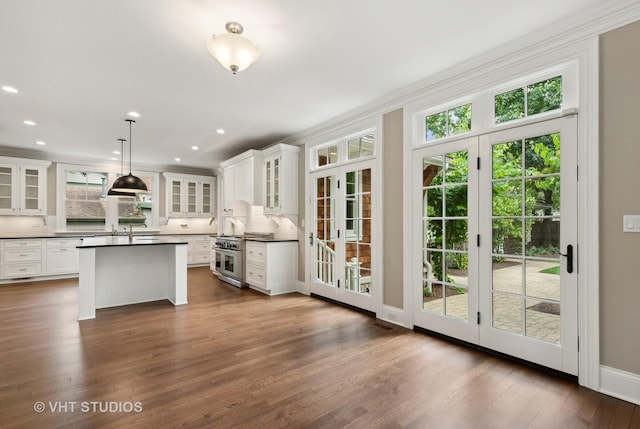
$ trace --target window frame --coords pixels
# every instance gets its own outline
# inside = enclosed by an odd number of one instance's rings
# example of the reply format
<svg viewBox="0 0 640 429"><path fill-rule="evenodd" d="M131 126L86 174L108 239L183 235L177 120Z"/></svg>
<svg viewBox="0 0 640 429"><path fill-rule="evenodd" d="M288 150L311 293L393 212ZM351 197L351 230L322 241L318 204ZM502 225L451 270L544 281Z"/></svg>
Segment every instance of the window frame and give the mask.
<svg viewBox="0 0 640 429"><path fill-rule="evenodd" d="M66 176L68 171L78 171L98 173L103 173L107 175L106 185L108 189L115 179L121 175L120 172L115 172L113 166L105 165L82 165L58 163L56 166L56 230L60 232L82 232L93 233L98 232L111 231L112 226L119 227L118 207L120 203L118 196L106 196L105 223L103 228L77 229L68 229L67 224L66 193ZM155 172L139 170L135 170L131 173L137 176L150 178L152 182L151 197L151 215L147 217L145 224L146 226L145 231L157 229L159 222L159 212L160 208L159 199L159 188L160 184L159 173Z"/></svg>

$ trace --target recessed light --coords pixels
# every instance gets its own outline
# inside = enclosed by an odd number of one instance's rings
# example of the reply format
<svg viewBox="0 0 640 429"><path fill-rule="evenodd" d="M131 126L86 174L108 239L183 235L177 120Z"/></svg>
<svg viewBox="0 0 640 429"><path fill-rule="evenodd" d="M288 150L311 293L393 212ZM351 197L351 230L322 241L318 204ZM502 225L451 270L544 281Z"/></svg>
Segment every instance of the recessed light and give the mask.
<svg viewBox="0 0 640 429"><path fill-rule="evenodd" d="M113 161L117 161L118 159L114 157L109 158Z"/></svg>
<svg viewBox="0 0 640 429"><path fill-rule="evenodd" d="M199 147L197 146L192 146L191 149L195 151L199 150Z"/></svg>
<svg viewBox="0 0 640 429"><path fill-rule="evenodd" d="M139 118L141 115L137 112L133 111L129 111L131 112L128 112L128 115L135 118Z"/></svg>
<svg viewBox="0 0 640 429"><path fill-rule="evenodd" d="M18 93L18 90L16 88L9 86L3 86L2 89L3 90L10 93Z"/></svg>
<svg viewBox="0 0 640 429"><path fill-rule="evenodd" d="M219 134L225 134L225 130L220 128L215 131Z"/></svg>
<svg viewBox="0 0 640 429"><path fill-rule="evenodd" d="M28 125L33 126L37 124L34 121L30 120L25 120L22 122L26 125Z"/></svg>
<svg viewBox="0 0 640 429"><path fill-rule="evenodd" d="M181 158L175 158L176 163L177 162L180 162L181 160Z"/></svg>
<svg viewBox="0 0 640 429"><path fill-rule="evenodd" d="M122 154L121 153L120 151L116 150L115 150L111 153L118 155Z"/></svg>
<svg viewBox="0 0 640 429"><path fill-rule="evenodd" d="M42 141L36 141L36 144L43 146L46 145L46 142Z"/></svg>

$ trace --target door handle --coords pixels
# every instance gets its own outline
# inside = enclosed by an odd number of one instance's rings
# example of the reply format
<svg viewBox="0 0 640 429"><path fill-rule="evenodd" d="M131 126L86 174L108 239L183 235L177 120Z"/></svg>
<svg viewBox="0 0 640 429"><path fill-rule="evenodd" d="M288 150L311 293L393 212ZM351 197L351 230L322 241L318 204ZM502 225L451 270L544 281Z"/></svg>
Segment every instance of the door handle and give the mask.
<svg viewBox="0 0 640 429"><path fill-rule="evenodd" d="M567 258L567 262L566 267L567 273L572 273L573 271L573 245L567 245L567 253L565 254L559 253L563 256Z"/></svg>
<svg viewBox="0 0 640 429"><path fill-rule="evenodd" d="M312 245L313 245L314 240L313 237L313 233L312 231L309 235L309 244Z"/></svg>

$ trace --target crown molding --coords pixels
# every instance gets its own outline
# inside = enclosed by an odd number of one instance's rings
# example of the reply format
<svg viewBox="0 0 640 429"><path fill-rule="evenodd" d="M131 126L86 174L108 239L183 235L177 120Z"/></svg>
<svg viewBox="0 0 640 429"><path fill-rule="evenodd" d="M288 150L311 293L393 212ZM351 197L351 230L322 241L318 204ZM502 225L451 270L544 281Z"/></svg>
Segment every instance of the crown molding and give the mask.
<svg viewBox="0 0 640 429"><path fill-rule="evenodd" d="M433 97L432 103L436 104L437 95L456 93L475 92L490 75L495 82L495 74L502 72L512 66L552 52L558 52L579 44L587 43L592 38L640 19L640 2L636 0L615 0L600 3L568 18L550 24L542 29L511 41L448 69L438 72L375 100L287 138L278 143L300 145L310 138L347 126L354 121L388 112L405 106L420 99Z"/></svg>

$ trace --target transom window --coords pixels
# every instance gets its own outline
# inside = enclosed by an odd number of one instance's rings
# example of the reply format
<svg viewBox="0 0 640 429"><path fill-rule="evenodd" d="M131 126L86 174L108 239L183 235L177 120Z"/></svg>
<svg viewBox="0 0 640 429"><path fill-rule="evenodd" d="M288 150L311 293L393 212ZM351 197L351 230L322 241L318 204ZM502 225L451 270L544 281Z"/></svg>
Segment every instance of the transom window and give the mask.
<svg viewBox="0 0 640 429"><path fill-rule="evenodd" d="M347 144L348 146L348 160L358 159L364 157L370 156L374 154L374 138L373 134L368 134L363 136L348 140Z"/></svg>
<svg viewBox="0 0 640 429"><path fill-rule="evenodd" d="M441 112L426 116L425 121L425 129L426 141L430 141L471 131L472 104L471 103L449 109Z"/></svg>
<svg viewBox="0 0 640 429"><path fill-rule="evenodd" d="M553 110L560 109L563 104L563 87L562 76L554 77L503 93L496 95L494 101L495 123L502 123Z"/></svg>
<svg viewBox="0 0 640 429"><path fill-rule="evenodd" d="M339 165L346 162L369 158L375 156L376 139L376 133L371 129L370 131L358 133L319 147L313 148L311 157L312 161L311 169L322 167Z"/></svg>

